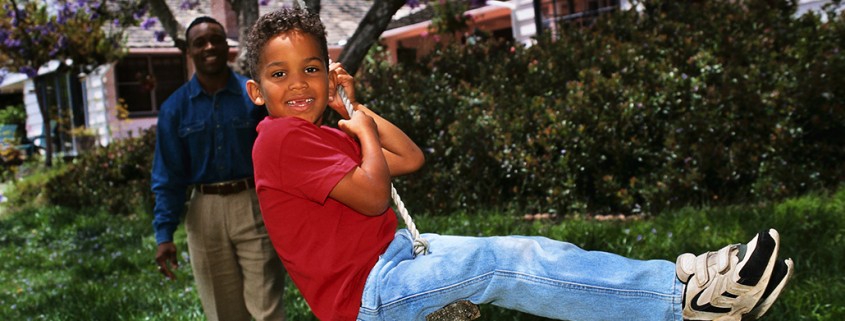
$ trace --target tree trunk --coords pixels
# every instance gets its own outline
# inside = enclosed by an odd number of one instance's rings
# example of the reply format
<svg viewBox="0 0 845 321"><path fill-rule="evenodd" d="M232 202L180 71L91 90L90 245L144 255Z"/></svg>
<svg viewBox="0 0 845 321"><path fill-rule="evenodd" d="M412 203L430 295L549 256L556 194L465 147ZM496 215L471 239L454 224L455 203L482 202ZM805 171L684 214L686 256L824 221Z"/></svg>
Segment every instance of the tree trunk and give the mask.
<svg viewBox="0 0 845 321"><path fill-rule="evenodd" d="M394 14L405 4L405 0L374 0L373 5L359 24L355 32L349 40L340 55L339 60L350 74L354 75L358 69L369 50L378 40L381 35L386 29Z"/></svg>
<svg viewBox="0 0 845 321"><path fill-rule="evenodd" d="M150 15L157 17L167 33L174 41L174 45L184 53L186 49L187 41L184 37L185 29L175 18L170 8L167 4L165 0L147 0L150 10Z"/></svg>
<svg viewBox="0 0 845 321"><path fill-rule="evenodd" d="M311 12L319 14L321 9L321 1L319 0L304 0L307 9Z"/></svg>
<svg viewBox="0 0 845 321"><path fill-rule="evenodd" d="M237 13L238 21L238 42L241 44L245 42L249 31L252 26L259 18L259 10L258 1L254 0L228 0L233 10ZM238 54L234 68L239 73L252 77L248 74L248 67L246 61L246 46L239 45Z"/></svg>

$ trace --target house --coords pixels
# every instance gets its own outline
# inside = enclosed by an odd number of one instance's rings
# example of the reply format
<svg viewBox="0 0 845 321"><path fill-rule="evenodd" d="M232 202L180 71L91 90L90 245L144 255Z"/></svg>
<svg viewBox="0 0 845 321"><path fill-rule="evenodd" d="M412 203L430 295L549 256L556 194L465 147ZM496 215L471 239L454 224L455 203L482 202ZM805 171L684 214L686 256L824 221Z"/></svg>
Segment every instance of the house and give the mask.
<svg viewBox="0 0 845 321"><path fill-rule="evenodd" d="M632 7L628 0L513 0L509 1L487 1L483 6L470 8L465 14L471 17L470 29L484 30L493 36L516 41L530 46L538 30L554 30L557 23L577 21L585 24L599 15L614 10L626 10ZM381 41L387 48L391 62L396 62L416 59L429 53L440 39L429 34L432 14L430 8L423 8L395 21L389 29L382 34Z"/></svg>
<svg viewBox="0 0 845 321"><path fill-rule="evenodd" d="M572 23L587 25L603 14L613 11L635 9L636 2L629 0L526 0L492 1L488 0L484 6L469 9L465 14L471 16L470 28L481 29L497 37L513 40L530 46L538 32L555 32L557 24ZM382 34L381 41L388 51L392 63L416 59L429 53L440 39L429 34L432 14L430 8L423 8L407 13L402 17L397 17L389 29ZM799 0L796 15L801 15L809 11L821 12L824 5L832 2L828 0ZM837 9L841 11L845 6L841 6Z"/></svg>
<svg viewBox="0 0 845 321"><path fill-rule="evenodd" d="M11 73L0 87L5 92L22 92L27 114L26 131L28 138L35 139L37 144L44 144L37 139L44 133L45 128L38 105L37 95L44 97L53 115L59 121L50 121L55 143L54 151L60 155L75 155L84 148L80 135L93 135L99 145L106 145L114 140L132 136L156 124L158 109L167 97L190 78L193 72L191 63L173 43L169 36L162 41L156 41L154 33L159 24L148 30L137 27L126 31L128 52L119 62L100 66L88 74L80 75L57 69L60 63L54 62L40 69L39 76L32 80ZM335 60L342 49L342 45L352 34L372 3L366 0L322 0L321 14L327 29L330 54ZM208 15L223 23L229 33L232 61L237 53L237 20L227 0L200 0L195 8L179 9L182 0L166 0L177 20L186 27L196 17ZM260 15L283 6L292 6L294 0L274 1L259 7ZM35 82L45 84L37 87L43 92L36 92Z"/></svg>

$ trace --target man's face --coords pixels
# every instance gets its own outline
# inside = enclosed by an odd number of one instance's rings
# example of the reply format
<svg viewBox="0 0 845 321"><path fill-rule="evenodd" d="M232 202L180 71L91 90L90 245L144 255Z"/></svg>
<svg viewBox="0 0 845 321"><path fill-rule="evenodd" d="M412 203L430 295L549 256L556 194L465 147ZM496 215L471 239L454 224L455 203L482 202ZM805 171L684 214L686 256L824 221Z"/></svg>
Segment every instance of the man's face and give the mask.
<svg viewBox="0 0 845 321"><path fill-rule="evenodd" d="M270 114L275 117L294 116L316 124L321 122L322 115L327 105L329 82L327 67L317 41L314 37L298 30L294 30L276 35L267 42L260 55L255 80L250 80L247 84L247 89L254 103L258 105L266 105Z"/></svg>
<svg viewBox="0 0 845 321"><path fill-rule="evenodd" d="M227 43L225 33L222 27L214 23L200 23L192 28L188 35L188 54L193 61L197 73L205 75L218 75L227 71L227 61L229 48Z"/></svg>

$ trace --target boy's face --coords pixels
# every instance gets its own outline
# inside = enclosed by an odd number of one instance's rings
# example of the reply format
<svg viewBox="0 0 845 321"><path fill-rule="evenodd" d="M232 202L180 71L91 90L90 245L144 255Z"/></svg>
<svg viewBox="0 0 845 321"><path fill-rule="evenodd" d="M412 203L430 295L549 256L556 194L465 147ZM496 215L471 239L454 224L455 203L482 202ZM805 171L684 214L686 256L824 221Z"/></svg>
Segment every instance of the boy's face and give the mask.
<svg viewBox="0 0 845 321"><path fill-rule="evenodd" d="M269 113L275 117L282 117L291 116L300 118L319 125L328 101L329 80L326 63L322 58L319 44L314 37L298 30L293 30L288 32L280 33L269 40L259 55L258 70L254 80L247 81L247 89L250 97L256 105L266 105Z"/></svg>
<svg viewBox="0 0 845 321"><path fill-rule="evenodd" d="M227 67L228 49L229 49L223 28L216 24L207 22L198 24L191 29L189 35L187 52L193 61L197 73L208 75L217 75L228 71Z"/></svg>

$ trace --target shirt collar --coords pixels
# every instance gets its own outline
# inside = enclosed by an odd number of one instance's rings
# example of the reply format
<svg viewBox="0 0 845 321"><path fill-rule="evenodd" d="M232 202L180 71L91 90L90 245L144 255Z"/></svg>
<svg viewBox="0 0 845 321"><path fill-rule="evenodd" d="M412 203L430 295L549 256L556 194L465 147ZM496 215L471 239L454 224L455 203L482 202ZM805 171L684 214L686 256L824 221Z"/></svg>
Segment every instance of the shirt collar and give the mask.
<svg viewBox="0 0 845 321"><path fill-rule="evenodd" d="M228 92L237 95L242 95L242 89L238 78L233 71L229 67L228 71L229 75L226 86L222 91ZM195 98L199 95L205 93L199 82L195 73L189 82L189 90L190 98Z"/></svg>

